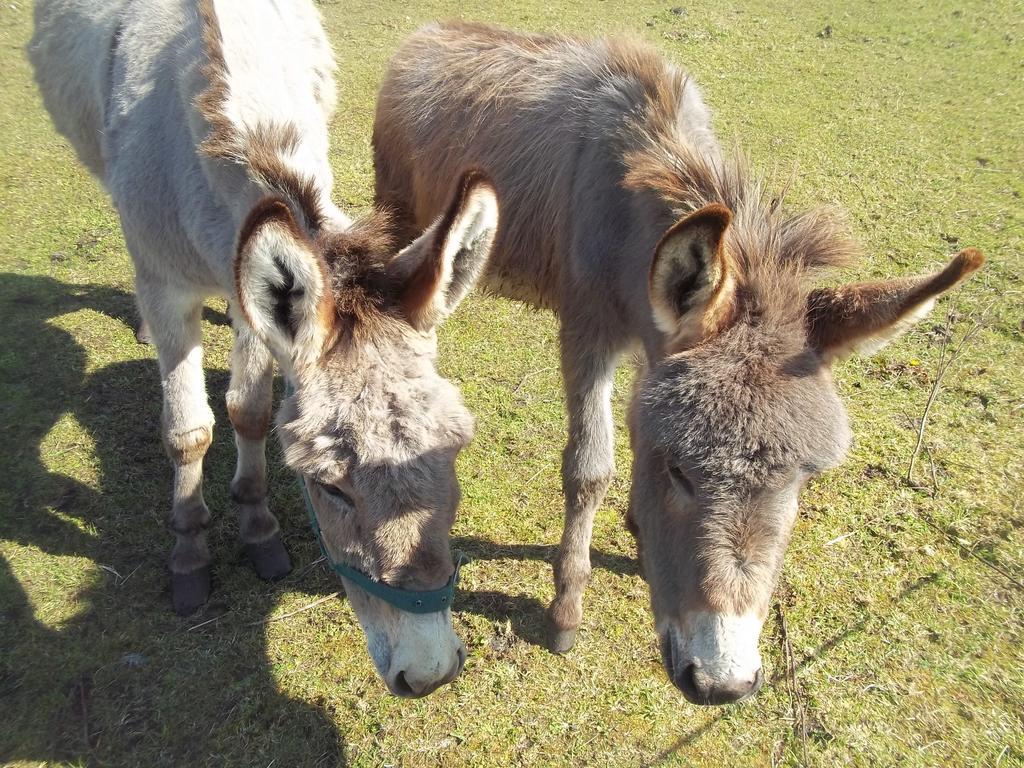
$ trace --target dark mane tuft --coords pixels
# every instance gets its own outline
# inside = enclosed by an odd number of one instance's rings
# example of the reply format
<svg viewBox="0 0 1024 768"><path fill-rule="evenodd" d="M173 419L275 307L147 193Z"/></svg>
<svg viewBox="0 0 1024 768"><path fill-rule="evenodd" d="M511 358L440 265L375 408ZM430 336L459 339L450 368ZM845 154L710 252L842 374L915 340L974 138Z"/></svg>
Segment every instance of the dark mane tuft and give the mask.
<svg viewBox="0 0 1024 768"><path fill-rule="evenodd" d="M313 180L297 173L283 162L282 158L297 146L300 137L294 124L288 121L259 125L254 128L236 125L226 115L224 107L230 96L229 74L223 47L223 39L213 0L199 0L197 8L203 43L208 55L201 71L208 85L196 98L195 106L208 124L208 132L198 148L202 155L247 167L252 178L271 192L276 192L292 201L309 231L316 231L323 223L320 194Z"/></svg>
<svg viewBox="0 0 1024 768"><path fill-rule="evenodd" d="M389 213L378 210L354 222L351 227L343 231L330 231L321 233L316 242L318 251L322 254L331 277L336 310L339 317L370 322L377 316L390 311L394 296L394 287L386 266L394 255L396 239L393 218Z"/></svg>

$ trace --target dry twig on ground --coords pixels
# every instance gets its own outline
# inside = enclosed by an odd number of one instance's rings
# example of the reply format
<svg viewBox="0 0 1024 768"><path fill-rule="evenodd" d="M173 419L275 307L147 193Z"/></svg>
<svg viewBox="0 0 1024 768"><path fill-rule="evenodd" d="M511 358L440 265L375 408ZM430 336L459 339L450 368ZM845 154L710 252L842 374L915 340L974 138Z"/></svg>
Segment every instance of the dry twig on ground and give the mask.
<svg viewBox="0 0 1024 768"><path fill-rule="evenodd" d="M784 611L780 602L776 601L775 605L779 621L783 650L784 662L786 666L785 675L789 689L793 718L794 733L800 741L802 754L802 764L806 767L810 766L807 738L808 734L806 710L797 678L795 661L789 637L787 624Z"/></svg>
<svg viewBox="0 0 1024 768"><path fill-rule="evenodd" d="M344 591L340 590L320 598L296 610L279 615L268 617L255 622L250 623L250 627L274 622L289 618L309 610L331 599L342 595Z"/></svg>
<svg viewBox="0 0 1024 768"><path fill-rule="evenodd" d="M982 311L955 347L950 349L957 314L955 305L951 305L947 315L936 374L919 423L916 443L911 455L904 481L913 488L924 487L914 484L913 477L916 462L924 443L924 435L931 409L938 395L944 377L952 365L961 355L966 345L978 332L983 326L984 320L994 303L994 299ZM933 467L933 494L937 491Z"/></svg>

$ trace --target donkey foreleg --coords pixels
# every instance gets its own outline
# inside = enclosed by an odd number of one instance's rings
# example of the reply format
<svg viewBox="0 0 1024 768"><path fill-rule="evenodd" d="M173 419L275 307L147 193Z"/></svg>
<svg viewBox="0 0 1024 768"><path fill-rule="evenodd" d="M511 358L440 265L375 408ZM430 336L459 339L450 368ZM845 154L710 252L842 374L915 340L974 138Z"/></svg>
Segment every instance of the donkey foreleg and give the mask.
<svg viewBox="0 0 1024 768"><path fill-rule="evenodd" d="M265 446L272 408L273 360L267 347L254 336L242 320L234 318L235 338L231 356L231 379L226 398L228 415L234 428L237 451L237 467L231 486L231 497L239 509L240 537L244 548L258 575L264 579L278 579L291 571L291 562L281 540L278 521L268 508L267 495Z"/></svg>
<svg viewBox="0 0 1024 768"><path fill-rule="evenodd" d="M554 653L564 653L572 647L583 615L583 593L590 576L590 547L595 513L605 494L614 473L613 430L610 400L617 355L613 351L593 348L588 339L588 349L579 348L580 340L562 332L562 363L568 413L569 439L563 454L562 473L565 502L565 516L563 533L554 564L555 597L548 609L548 646Z"/></svg>
<svg viewBox="0 0 1024 768"><path fill-rule="evenodd" d="M176 537L170 560L171 590L174 609L181 615L189 614L206 601L210 588L210 556L206 540L206 529L210 521L210 513L203 498L202 487L203 458L212 441L213 415L207 403L203 370L200 319L203 299L139 284L139 305L157 348L163 397L162 433L165 449L174 467L172 505L167 524Z"/></svg>

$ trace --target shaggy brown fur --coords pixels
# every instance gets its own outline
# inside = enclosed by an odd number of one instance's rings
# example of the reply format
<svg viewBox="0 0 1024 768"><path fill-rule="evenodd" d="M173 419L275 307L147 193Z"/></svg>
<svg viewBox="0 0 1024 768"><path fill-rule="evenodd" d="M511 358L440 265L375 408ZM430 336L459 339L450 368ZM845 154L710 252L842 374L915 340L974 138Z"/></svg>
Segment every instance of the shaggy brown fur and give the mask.
<svg viewBox="0 0 1024 768"><path fill-rule="evenodd" d="M382 212L376 212L358 220L347 231L324 233L317 239L317 246L329 268L337 324L361 333L363 338L370 339L385 330L385 315L399 316L396 281L386 267L396 252L393 223L389 215Z"/></svg>
<svg viewBox="0 0 1024 768"><path fill-rule="evenodd" d="M824 208L791 213L765 176L753 173L742 151L723 153L711 130L709 113L695 84L678 68L636 41L540 36L459 23L424 27L407 40L393 59L380 93L374 133L377 203L390 206L411 234L441 214L445 185L467 166L482 167L493 179L504 209L484 285L497 293L557 311L570 434L562 465L566 523L555 565L555 597L548 611L549 646L559 652L571 647L581 615L594 513L612 476L613 448L610 400L617 357L639 341L647 354L631 404L633 480L627 525L636 533L669 675L693 702L724 703L755 692L762 679L756 640L795 520L798 492L808 477L840 462L849 438L845 415L833 388L828 363L861 335L888 339L981 261L968 251L939 277L811 291L822 270L847 263L857 251L839 214Z"/></svg>
<svg viewBox="0 0 1024 768"><path fill-rule="evenodd" d="M842 216L835 209L819 208L791 214L784 206L785 186L771 193L768 178L752 172L746 157L738 148L727 158L698 153L694 147L681 140L675 132L663 132L668 118L659 114L667 105L652 104L643 129L648 146L627 154L624 186L638 192L652 192L681 215L708 205L722 204L734 213L727 240L731 263L736 266L740 311L749 315L758 314L777 323L803 322L805 302L811 281L829 268L846 266L860 250L849 235Z"/></svg>

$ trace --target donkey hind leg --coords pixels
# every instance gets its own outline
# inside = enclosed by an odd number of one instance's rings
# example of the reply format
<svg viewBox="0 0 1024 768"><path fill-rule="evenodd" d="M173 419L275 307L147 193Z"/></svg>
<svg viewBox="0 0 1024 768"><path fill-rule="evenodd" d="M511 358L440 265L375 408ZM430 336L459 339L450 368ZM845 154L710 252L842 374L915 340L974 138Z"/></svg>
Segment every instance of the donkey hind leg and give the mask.
<svg viewBox="0 0 1024 768"><path fill-rule="evenodd" d="M163 396L162 432L165 448L174 466L173 497L168 524L176 539L170 558L171 591L174 608L180 614L185 615L192 612L207 600L210 589L210 557L206 539L206 529L210 521L210 513L203 498L202 487L203 458L212 441L213 415L207 403L202 362L201 329L202 297L152 289L139 283L139 303L145 322L152 332L158 355Z"/></svg>
<svg viewBox="0 0 1024 768"><path fill-rule="evenodd" d="M236 319L234 344L231 355L231 379L226 399L229 418L234 428L237 451L237 468L231 484L231 495L240 512L240 537L246 554L260 578L270 580L279 578L291 571L291 562L281 540L278 521L268 508L267 495L265 445L272 409L273 360L268 349L241 321Z"/></svg>
<svg viewBox="0 0 1024 768"><path fill-rule="evenodd" d="M563 533L554 564L555 597L548 609L547 618L548 647L555 653L564 653L574 645L577 630L582 620L582 604L583 592L590 576L590 547L595 513L609 485L614 471L613 430L610 400L617 354L613 350L593 348L593 341L571 337L562 330L562 364L568 413L569 439L563 454L562 473L565 502L565 516Z"/></svg>

